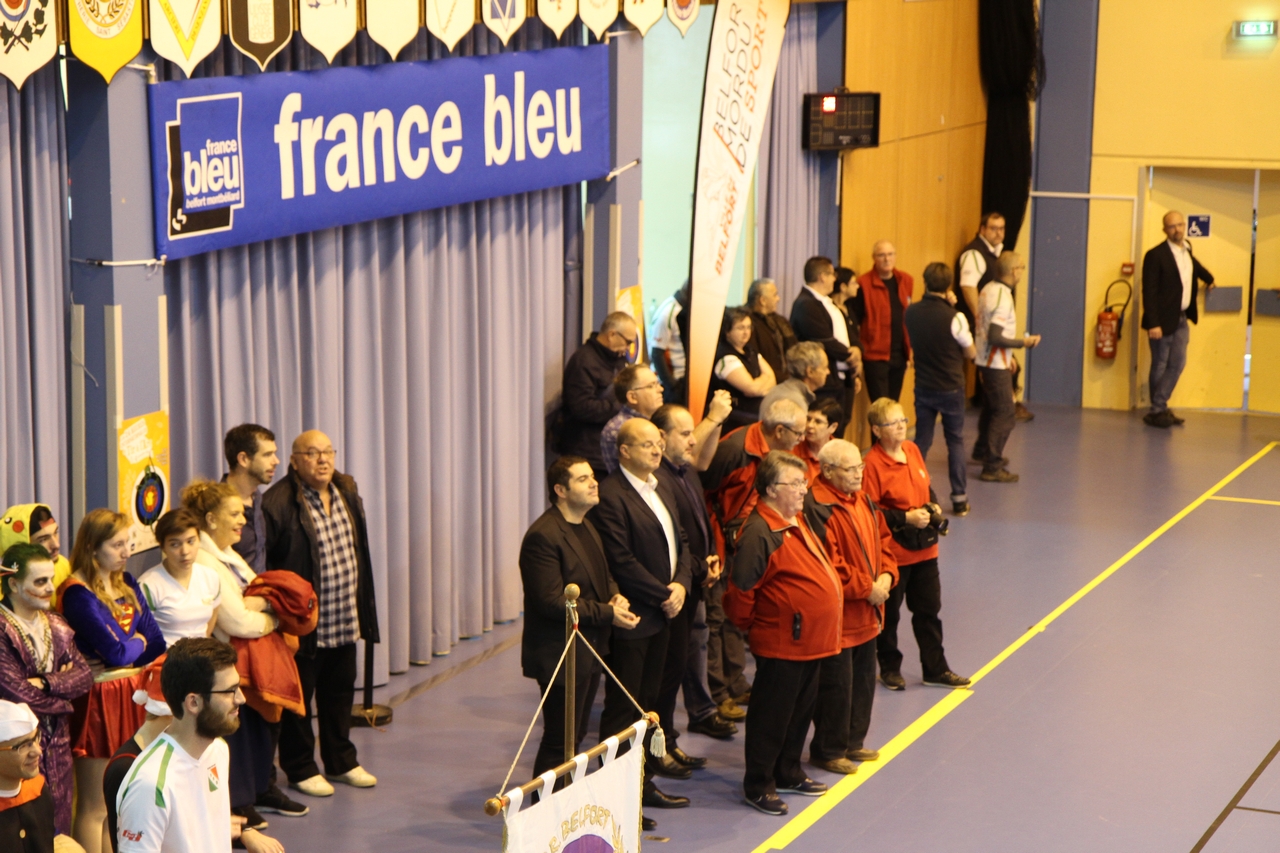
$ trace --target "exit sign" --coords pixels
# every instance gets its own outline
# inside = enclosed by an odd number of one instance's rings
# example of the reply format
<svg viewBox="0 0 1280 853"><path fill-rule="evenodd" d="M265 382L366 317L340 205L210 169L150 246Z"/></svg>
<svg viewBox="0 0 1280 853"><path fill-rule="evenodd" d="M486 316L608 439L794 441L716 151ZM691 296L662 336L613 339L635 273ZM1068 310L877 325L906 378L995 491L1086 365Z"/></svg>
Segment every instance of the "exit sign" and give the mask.
<svg viewBox="0 0 1280 853"><path fill-rule="evenodd" d="M1234 27L1234 33L1236 37L1275 37L1277 33L1276 20L1257 20L1253 21L1236 21Z"/></svg>

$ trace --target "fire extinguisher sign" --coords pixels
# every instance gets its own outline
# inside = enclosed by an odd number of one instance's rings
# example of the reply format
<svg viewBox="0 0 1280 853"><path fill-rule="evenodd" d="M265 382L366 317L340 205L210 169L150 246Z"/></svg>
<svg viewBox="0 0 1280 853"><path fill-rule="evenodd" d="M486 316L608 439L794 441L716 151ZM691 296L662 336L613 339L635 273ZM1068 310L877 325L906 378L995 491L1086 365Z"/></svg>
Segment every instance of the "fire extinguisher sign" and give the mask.
<svg viewBox="0 0 1280 853"><path fill-rule="evenodd" d="M1211 228L1211 216L1207 214L1195 214L1187 216L1187 237L1206 238L1210 236Z"/></svg>

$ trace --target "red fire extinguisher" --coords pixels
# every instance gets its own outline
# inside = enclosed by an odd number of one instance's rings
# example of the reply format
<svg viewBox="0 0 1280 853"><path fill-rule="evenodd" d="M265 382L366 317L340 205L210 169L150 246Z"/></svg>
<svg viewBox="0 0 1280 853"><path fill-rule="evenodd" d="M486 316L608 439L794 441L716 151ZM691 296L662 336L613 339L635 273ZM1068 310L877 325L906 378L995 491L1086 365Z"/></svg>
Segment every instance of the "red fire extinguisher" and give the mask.
<svg viewBox="0 0 1280 853"><path fill-rule="evenodd" d="M1098 313L1095 352L1096 356L1103 359L1112 359L1116 357L1117 346L1122 334L1125 313L1132 297L1132 287L1126 279L1118 279L1110 284L1105 294L1103 311ZM1111 303L1110 293L1117 284L1124 285L1128 291L1124 303Z"/></svg>

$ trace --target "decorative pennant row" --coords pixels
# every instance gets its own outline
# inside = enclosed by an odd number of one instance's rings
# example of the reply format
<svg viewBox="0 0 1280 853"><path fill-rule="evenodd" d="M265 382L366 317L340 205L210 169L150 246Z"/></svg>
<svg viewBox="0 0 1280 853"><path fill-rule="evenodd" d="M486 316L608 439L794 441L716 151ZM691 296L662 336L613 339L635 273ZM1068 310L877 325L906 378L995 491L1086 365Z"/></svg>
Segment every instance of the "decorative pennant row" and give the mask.
<svg viewBox="0 0 1280 853"><path fill-rule="evenodd" d="M414 39L420 26L419 5L418 0L366 0L365 8L366 30L373 41L386 49L393 60L397 58L401 50Z"/></svg>
<svg viewBox="0 0 1280 853"><path fill-rule="evenodd" d="M232 44L242 53L254 60L262 71L266 71L266 64L291 41L294 30L293 6L291 0L228 0L228 28Z"/></svg>
<svg viewBox="0 0 1280 853"><path fill-rule="evenodd" d="M577 0L538 0L537 7L539 19L550 29L555 33L557 40L561 37L563 32L573 21L577 14Z"/></svg>
<svg viewBox="0 0 1280 853"><path fill-rule="evenodd" d="M301 0L299 5L300 31L304 39L323 54L330 65L339 51L353 40L357 31L358 21L356 0Z"/></svg>
<svg viewBox="0 0 1280 853"><path fill-rule="evenodd" d="M617 0L579 0L579 16L584 24L590 29L597 39L603 39L605 33L617 18L618 12L618 5Z"/></svg>
<svg viewBox="0 0 1280 853"><path fill-rule="evenodd" d="M445 44L452 53L460 39L470 32L476 22L476 3L472 0L425 0L426 14L426 26L429 32Z"/></svg>
<svg viewBox="0 0 1280 853"><path fill-rule="evenodd" d="M510 38L523 24L527 16L527 9L525 0L481 0L482 10L482 15L485 25L500 38L504 46L508 44Z"/></svg>
<svg viewBox="0 0 1280 853"><path fill-rule="evenodd" d="M98 71L109 84L116 73L140 52L143 39L142 15L137 0L71 0L68 17L71 50L79 60Z"/></svg>
<svg viewBox="0 0 1280 853"><path fill-rule="evenodd" d="M668 0L667 7L667 17L679 30L683 39L696 20L699 10L699 0Z"/></svg>
<svg viewBox="0 0 1280 853"><path fill-rule="evenodd" d="M642 37L646 35L649 29L662 18L664 12L663 5L663 0L624 0L624 16L640 33Z"/></svg>
<svg viewBox="0 0 1280 853"><path fill-rule="evenodd" d="M57 53L58 40L57 5L49 0L0 0L0 73L11 80L19 90L28 76L52 60Z"/></svg>
<svg viewBox="0 0 1280 853"><path fill-rule="evenodd" d="M221 39L221 3L217 0L149 0L151 46L158 55L178 65L189 79L195 67L217 47Z"/></svg>

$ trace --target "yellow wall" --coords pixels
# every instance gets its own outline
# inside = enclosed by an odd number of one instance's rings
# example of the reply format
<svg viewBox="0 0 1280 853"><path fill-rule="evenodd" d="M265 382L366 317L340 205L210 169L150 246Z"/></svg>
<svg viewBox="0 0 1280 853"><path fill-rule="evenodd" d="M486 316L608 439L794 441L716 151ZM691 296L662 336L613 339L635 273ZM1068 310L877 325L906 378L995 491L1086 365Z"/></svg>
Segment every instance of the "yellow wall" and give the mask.
<svg viewBox="0 0 1280 853"><path fill-rule="evenodd" d="M881 92L880 147L843 154L841 263L862 273L871 267L871 247L877 239L891 239L897 250L897 266L915 277L917 297L923 290L922 269L933 260L952 264L961 247L974 236L980 215L982 169L986 108L978 67L977 0L929 0L905 3L900 0L851 0L847 3L846 86L853 91ZM910 370L902 402L911 418Z"/></svg>
<svg viewBox="0 0 1280 853"><path fill-rule="evenodd" d="M1090 203L1082 403L1087 407L1124 408L1145 403L1146 341L1139 327L1140 298L1128 315L1119 354L1112 363L1094 357L1094 327L1107 285L1119 276L1121 264L1132 260L1140 266L1142 253L1158 241L1157 211L1148 186L1147 167L1247 169L1280 167L1280 116L1275 107L1280 87L1280 52L1274 39L1238 43L1229 34L1235 19L1280 19L1280 0L1146 0L1101 0L1099 14L1091 193L1138 196L1140 247L1131 247L1131 206L1125 202L1096 200Z"/></svg>

